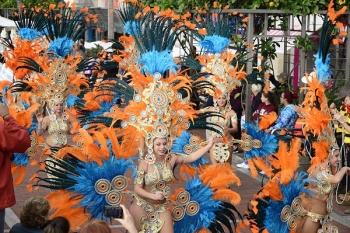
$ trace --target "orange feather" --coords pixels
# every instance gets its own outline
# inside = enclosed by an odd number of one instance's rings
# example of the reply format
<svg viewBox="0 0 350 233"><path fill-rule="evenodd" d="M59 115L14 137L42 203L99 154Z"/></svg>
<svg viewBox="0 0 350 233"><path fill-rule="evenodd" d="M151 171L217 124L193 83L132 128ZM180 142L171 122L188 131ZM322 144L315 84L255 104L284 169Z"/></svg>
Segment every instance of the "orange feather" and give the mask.
<svg viewBox="0 0 350 233"><path fill-rule="evenodd" d="M271 112L271 113L261 116L259 122L259 128L260 130L264 130L268 128L277 120L277 116L276 112Z"/></svg>
<svg viewBox="0 0 350 233"><path fill-rule="evenodd" d="M241 199L240 195L236 192L233 191L229 189L220 189L215 192L212 197L215 199L223 201L227 201L234 205L238 205L241 201Z"/></svg>

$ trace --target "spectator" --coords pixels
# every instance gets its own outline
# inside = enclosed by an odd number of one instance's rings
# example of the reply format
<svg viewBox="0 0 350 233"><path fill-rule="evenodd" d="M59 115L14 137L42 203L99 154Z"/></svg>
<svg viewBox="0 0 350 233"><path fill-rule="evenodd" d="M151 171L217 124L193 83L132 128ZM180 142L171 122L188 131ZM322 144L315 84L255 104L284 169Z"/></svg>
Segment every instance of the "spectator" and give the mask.
<svg viewBox="0 0 350 233"><path fill-rule="evenodd" d="M80 231L78 232L81 233L111 233L111 230L108 224L105 222L101 220L93 220L86 223L82 226Z"/></svg>
<svg viewBox="0 0 350 233"><path fill-rule="evenodd" d="M134 222L133 218L129 212L129 210L123 205L119 205L122 207L123 211L123 218L121 219L115 219L118 221L122 224L129 233L137 233L137 231Z"/></svg>
<svg viewBox="0 0 350 233"><path fill-rule="evenodd" d="M253 114L256 110L257 110L259 106L262 102L261 103L261 98L262 92L261 94L262 89L262 85L260 84L252 84L251 90L252 92L252 105L251 109Z"/></svg>
<svg viewBox="0 0 350 233"><path fill-rule="evenodd" d="M274 93L273 93L269 91L266 93L262 93L261 98L262 103L260 104L258 108L253 114L253 118L258 124L260 117L271 112L275 112L277 113L276 99Z"/></svg>
<svg viewBox="0 0 350 233"><path fill-rule="evenodd" d="M270 79L269 79L275 87L275 92L277 99L278 103L277 103L279 107L282 104L280 100L280 98L283 92L287 91L289 89L288 84L288 74L283 72L277 76L277 80L279 81L276 81L275 77L272 75L270 75Z"/></svg>
<svg viewBox="0 0 350 233"><path fill-rule="evenodd" d="M2 103L0 103L0 115L3 119L0 123L0 233L4 233L5 212L5 208L11 207L16 203L13 184L13 180L11 170L11 157L14 152L25 152L30 146L30 139L27 130L19 125L9 114L8 107Z"/></svg>
<svg viewBox="0 0 350 233"><path fill-rule="evenodd" d="M276 123L273 126L266 130L267 134L274 130L279 129L283 129L294 128L295 123L298 117L298 115L294 108L294 105L292 104L293 100L297 98L297 95L293 93L290 91L285 91L281 96L280 100L284 107L281 110L281 112L277 119Z"/></svg>
<svg viewBox="0 0 350 233"><path fill-rule="evenodd" d="M33 197L26 200L22 209L20 216L20 223L15 224L10 230L10 233L44 233L44 228L48 220L48 214L50 209L50 205L47 199L43 197Z"/></svg>
<svg viewBox="0 0 350 233"><path fill-rule="evenodd" d="M47 233L69 233L70 227L69 221L64 217L58 216L48 221L44 229L44 232Z"/></svg>

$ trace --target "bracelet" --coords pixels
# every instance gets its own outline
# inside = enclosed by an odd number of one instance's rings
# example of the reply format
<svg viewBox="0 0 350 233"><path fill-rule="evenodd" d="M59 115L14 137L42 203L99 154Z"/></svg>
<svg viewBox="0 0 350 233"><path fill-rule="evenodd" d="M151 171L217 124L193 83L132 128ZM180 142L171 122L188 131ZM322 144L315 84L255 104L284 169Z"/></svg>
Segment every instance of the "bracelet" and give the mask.
<svg viewBox="0 0 350 233"><path fill-rule="evenodd" d="M1 117L4 119L8 116L10 115L8 114L6 114Z"/></svg>

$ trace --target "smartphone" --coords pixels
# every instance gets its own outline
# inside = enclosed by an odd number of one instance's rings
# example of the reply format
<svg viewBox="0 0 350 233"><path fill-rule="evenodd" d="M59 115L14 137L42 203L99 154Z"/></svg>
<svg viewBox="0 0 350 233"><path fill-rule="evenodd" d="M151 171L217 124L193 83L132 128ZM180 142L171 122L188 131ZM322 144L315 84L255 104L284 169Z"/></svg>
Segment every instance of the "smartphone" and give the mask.
<svg viewBox="0 0 350 233"><path fill-rule="evenodd" d="M123 209L119 206L105 206L104 209L104 216L108 218L121 218L119 219L123 218Z"/></svg>

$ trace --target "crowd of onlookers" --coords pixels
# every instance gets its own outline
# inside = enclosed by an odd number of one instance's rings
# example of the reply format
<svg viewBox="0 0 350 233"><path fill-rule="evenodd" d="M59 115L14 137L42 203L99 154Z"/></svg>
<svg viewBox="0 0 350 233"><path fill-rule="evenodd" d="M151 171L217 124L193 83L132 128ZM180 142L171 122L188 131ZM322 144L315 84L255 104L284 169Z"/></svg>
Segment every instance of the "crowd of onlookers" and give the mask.
<svg viewBox="0 0 350 233"><path fill-rule="evenodd" d="M49 215L50 207L49 201L43 197L37 196L38 197L33 197L26 200L23 206L20 216L20 223L15 224L10 230L10 233L67 233L71 232L70 226L69 219L62 216L53 217L52 219L49 219ZM109 225L105 221L99 220L92 220L85 223L78 229L73 232L80 233L111 233L111 229ZM132 218L129 212L125 207L126 206L121 205L123 212L123 218L119 219L115 219L118 221L127 229L129 233L135 233L137 232Z"/></svg>

